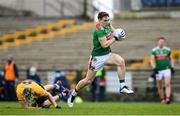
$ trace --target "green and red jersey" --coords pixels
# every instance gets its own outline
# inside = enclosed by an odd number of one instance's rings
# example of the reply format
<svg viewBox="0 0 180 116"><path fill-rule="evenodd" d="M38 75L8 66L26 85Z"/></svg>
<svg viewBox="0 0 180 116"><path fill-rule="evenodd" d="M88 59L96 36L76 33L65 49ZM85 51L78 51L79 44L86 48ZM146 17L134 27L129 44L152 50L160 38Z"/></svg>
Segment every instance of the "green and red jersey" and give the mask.
<svg viewBox="0 0 180 116"><path fill-rule="evenodd" d="M99 41L100 38L106 37L107 40L111 38L112 34L112 29L110 25L110 23L107 23L109 24L105 27L104 27L99 23L97 23L94 30L93 31L93 49L91 53L92 56L100 56L105 55L111 52L110 46L109 46L105 48L102 47Z"/></svg>
<svg viewBox="0 0 180 116"><path fill-rule="evenodd" d="M167 47L162 47L164 48L155 47L157 48L153 48L151 52L151 54L155 56L155 61L157 70L160 70L158 71L168 69L171 67L170 58L171 53L171 49Z"/></svg>

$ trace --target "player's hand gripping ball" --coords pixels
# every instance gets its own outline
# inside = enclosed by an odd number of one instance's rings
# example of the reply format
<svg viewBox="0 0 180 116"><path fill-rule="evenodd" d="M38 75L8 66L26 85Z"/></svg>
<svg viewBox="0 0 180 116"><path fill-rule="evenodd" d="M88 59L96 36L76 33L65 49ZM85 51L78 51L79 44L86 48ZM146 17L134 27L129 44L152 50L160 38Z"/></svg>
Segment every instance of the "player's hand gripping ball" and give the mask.
<svg viewBox="0 0 180 116"><path fill-rule="evenodd" d="M120 28L116 29L115 29L113 33L113 35L117 41L119 41L124 40L126 36L126 31L125 33L124 29Z"/></svg>

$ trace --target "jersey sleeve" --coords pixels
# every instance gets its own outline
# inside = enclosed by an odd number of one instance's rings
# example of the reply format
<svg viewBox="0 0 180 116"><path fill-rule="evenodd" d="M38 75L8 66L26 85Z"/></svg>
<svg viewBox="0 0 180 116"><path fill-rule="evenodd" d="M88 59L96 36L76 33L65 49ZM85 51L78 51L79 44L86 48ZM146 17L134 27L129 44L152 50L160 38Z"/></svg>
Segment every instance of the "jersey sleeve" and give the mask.
<svg viewBox="0 0 180 116"><path fill-rule="evenodd" d="M24 100L24 98L22 94L18 93L17 92L17 97L18 101L20 101Z"/></svg>
<svg viewBox="0 0 180 116"><path fill-rule="evenodd" d="M153 49L151 52L151 55L155 55L155 51Z"/></svg>
<svg viewBox="0 0 180 116"><path fill-rule="evenodd" d="M168 54L170 57L171 53L171 49L169 49Z"/></svg>
<svg viewBox="0 0 180 116"><path fill-rule="evenodd" d="M23 93L24 87L23 89L20 83L17 87L17 88L16 92L17 98L19 101L24 100Z"/></svg>

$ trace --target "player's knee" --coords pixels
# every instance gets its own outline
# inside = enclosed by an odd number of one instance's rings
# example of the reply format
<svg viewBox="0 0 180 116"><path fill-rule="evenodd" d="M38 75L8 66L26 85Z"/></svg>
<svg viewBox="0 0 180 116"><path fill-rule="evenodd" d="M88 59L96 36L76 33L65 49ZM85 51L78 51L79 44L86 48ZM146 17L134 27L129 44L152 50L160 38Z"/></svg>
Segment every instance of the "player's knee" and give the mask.
<svg viewBox="0 0 180 116"><path fill-rule="evenodd" d="M123 58L120 58L118 62L118 65L122 67L126 66L125 65L125 62Z"/></svg>
<svg viewBox="0 0 180 116"><path fill-rule="evenodd" d="M172 85L169 83L164 85L166 86L166 88L170 87Z"/></svg>
<svg viewBox="0 0 180 116"><path fill-rule="evenodd" d="M92 82L92 80L88 80L88 82L86 83L91 84Z"/></svg>

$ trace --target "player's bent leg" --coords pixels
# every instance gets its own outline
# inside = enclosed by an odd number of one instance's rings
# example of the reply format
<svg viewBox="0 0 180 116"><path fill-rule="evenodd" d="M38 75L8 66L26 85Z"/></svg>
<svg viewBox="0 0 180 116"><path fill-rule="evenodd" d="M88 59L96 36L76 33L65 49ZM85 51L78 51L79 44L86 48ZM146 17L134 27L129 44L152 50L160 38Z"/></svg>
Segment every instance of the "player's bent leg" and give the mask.
<svg viewBox="0 0 180 116"><path fill-rule="evenodd" d="M51 91L55 92L59 92L62 93L63 91L64 94L69 92L69 90L63 86L61 81L58 81L54 84L49 84L44 86L45 90L49 92L53 92Z"/></svg>
<svg viewBox="0 0 180 116"><path fill-rule="evenodd" d="M54 87L53 85L45 85L44 87L46 91L50 92Z"/></svg>
<svg viewBox="0 0 180 116"><path fill-rule="evenodd" d="M44 101L43 106L43 108L48 108L53 104L47 99L48 100ZM61 97L59 95L55 95L54 97L53 95L53 99L55 100L55 102L59 101ZM57 105L57 107L55 108L61 109L62 107Z"/></svg>
<svg viewBox="0 0 180 116"><path fill-rule="evenodd" d="M125 76L126 68L124 59L119 55L114 53L112 53L108 60L107 59L106 64L112 64L117 66L117 69L118 77L121 83L121 80L123 80L121 84L120 82L120 93L132 94L135 92L131 90L125 85L124 79L125 81Z"/></svg>
<svg viewBox="0 0 180 116"><path fill-rule="evenodd" d="M88 69L86 77L80 81L79 82L76 86L76 88L75 88L77 91L83 88L87 85L91 83L92 83L92 82L94 79L94 77L96 73L96 71Z"/></svg>
<svg viewBox="0 0 180 116"><path fill-rule="evenodd" d="M71 90L69 93L69 97L68 98L67 103L69 107L73 107L73 103L75 98L77 95L77 91L78 91L84 87L92 82L96 73L96 71L92 70L89 69L87 73L86 78L83 79L79 81L80 82L76 85L75 90Z"/></svg>
<svg viewBox="0 0 180 116"><path fill-rule="evenodd" d="M52 105L52 103L47 99L48 100L44 101L43 105ZM59 99L59 96L57 95L52 97L54 98L53 99L56 101L60 100Z"/></svg>

